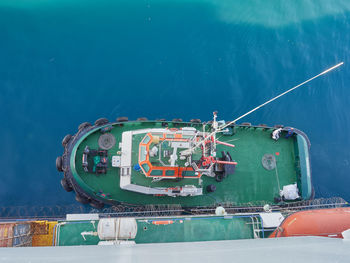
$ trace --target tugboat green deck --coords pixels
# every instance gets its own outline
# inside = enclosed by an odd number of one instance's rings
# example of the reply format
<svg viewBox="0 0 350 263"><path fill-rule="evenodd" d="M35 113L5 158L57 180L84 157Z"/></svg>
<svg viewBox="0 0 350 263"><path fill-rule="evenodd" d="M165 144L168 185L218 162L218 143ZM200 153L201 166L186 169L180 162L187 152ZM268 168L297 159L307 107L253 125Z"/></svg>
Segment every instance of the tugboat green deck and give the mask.
<svg viewBox="0 0 350 263"><path fill-rule="evenodd" d="M274 203L284 186L297 183L300 199L305 200L312 198L311 173L309 158L309 141L305 134L295 129L289 138L285 138L288 129L282 129L279 140L272 140L271 135L276 128L263 125L253 126L249 124L241 125L232 125L208 139L204 138L214 130L215 117L213 123L204 124L196 122L168 121L138 121L107 123L107 119L101 119L92 126L84 123L75 136L66 136L63 142L65 149L64 155L56 160L57 169L66 173L61 183L67 191L75 190L77 200L83 203L88 203L97 208L101 208L105 204L147 205L168 204L176 204L185 207L203 207L221 205L239 205L269 203ZM267 165L263 165L264 155Z"/></svg>

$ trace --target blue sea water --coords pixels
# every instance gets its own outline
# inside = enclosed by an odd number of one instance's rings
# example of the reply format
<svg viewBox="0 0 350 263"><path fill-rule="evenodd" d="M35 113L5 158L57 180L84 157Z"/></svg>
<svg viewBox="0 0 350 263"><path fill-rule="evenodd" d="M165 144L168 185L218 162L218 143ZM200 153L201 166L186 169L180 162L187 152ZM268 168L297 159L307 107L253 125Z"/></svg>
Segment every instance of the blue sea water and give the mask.
<svg viewBox="0 0 350 263"><path fill-rule="evenodd" d="M312 143L311 154L313 181L317 197L339 196L350 201L350 91L349 87L350 51L350 1L344 0L321 1L317 0L290 1L168 0L98 0L1 0L0 5L0 137L2 141L0 149L0 207L21 206L52 206L75 204L74 193L65 193L60 184L61 175L56 171L55 160L62 152L61 140L68 133L74 134L79 124L86 121L94 122L98 117L106 117L112 120L119 116L128 116L130 120L139 117L158 118L211 119L213 109L217 110L221 119L231 120L276 95L339 62L344 61L344 66L314 81L243 119L253 123L282 124L296 127L307 133Z"/></svg>

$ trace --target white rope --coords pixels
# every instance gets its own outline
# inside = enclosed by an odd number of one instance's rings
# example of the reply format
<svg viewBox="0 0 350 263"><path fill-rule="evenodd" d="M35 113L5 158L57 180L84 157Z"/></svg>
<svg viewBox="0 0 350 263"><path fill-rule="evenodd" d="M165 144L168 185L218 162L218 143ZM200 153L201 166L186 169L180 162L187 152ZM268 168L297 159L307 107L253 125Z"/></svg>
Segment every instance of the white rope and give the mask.
<svg viewBox="0 0 350 263"><path fill-rule="evenodd" d="M216 130L211 133L202 140L204 141L211 137L213 135L227 127L233 124L244 117L250 114L264 106L281 97L292 91L309 82L327 73L344 64L344 62L341 62L326 70L303 82L284 92L273 98L258 106L244 114L232 121L220 127ZM191 152L192 151L198 147L202 142L202 141L201 141L191 148Z"/></svg>
<svg viewBox="0 0 350 263"><path fill-rule="evenodd" d="M277 161L276 159L275 170L276 178L279 190L279 195L280 193L280 192L282 189L281 190L279 179L277 167Z"/></svg>

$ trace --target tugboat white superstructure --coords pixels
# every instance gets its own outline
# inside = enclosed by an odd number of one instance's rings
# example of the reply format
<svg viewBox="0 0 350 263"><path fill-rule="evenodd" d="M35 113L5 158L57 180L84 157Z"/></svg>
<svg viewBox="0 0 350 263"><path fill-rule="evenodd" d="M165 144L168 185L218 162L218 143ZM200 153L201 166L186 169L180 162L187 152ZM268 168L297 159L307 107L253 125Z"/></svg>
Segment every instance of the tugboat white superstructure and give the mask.
<svg viewBox="0 0 350 263"><path fill-rule="evenodd" d="M209 133L203 124L203 129L199 130L193 127L171 128L143 129L132 131L126 131L122 133L122 139L119 154L112 157L112 165L120 168L120 188L126 190L145 194L174 196L195 196L203 194L203 187L197 187L202 185L202 176L217 177L224 177L226 172L233 172L237 162L232 160L230 153L223 152L223 157L219 158L216 157L216 143L222 144L228 147L234 147L234 145L217 140L215 134L208 138ZM184 178L196 180L198 186L191 184L181 186L165 187L149 187L132 183L132 169L140 172L139 176L144 176L153 179L153 182L164 180L180 180ZM214 112L214 119L212 125L212 131L216 129L218 125L216 119L216 112ZM133 166L133 154L138 151L138 163Z"/></svg>

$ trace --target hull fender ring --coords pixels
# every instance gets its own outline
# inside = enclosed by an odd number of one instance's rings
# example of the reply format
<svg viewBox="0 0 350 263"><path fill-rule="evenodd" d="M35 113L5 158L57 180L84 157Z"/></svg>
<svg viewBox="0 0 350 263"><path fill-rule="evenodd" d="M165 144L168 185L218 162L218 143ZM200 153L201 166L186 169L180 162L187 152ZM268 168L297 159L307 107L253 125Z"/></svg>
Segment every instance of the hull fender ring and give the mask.
<svg viewBox="0 0 350 263"><path fill-rule="evenodd" d="M94 208L98 209L102 209L104 206L105 205L101 202L95 200L91 200L90 205Z"/></svg>
<svg viewBox="0 0 350 263"><path fill-rule="evenodd" d="M69 184L65 178L64 178L62 179L61 180L61 184L64 190L68 192L71 192L73 189Z"/></svg>
<svg viewBox="0 0 350 263"><path fill-rule="evenodd" d="M91 201L89 199L77 193L75 197L76 201L82 204L87 204Z"/></svg>
<svg viewBox="0 0 350 263"><path fill-rule="evenodd" d="M127 122L128 121L128 117L119 117L115 119L117 120L115 121L120 122Z"/></svg>
<svg viewBox="0 0 350 263"><path fill-rule="evenodd" d="M92 125L88 122L83 122L85 123L81 123L78 128L79 131L91 126Z"/></svg>
<svg viewBox="0 0 350 263"><path fill-rule="evenodd" d="M62 156L58 156L56 159L56 168L59 172L63 172L62 164L63 164L62 160Z"/></svg>
<svg viewBox="0 0 350 263"><path fill-rule="evenodd" d="M108 123L109 122L108 119L104 118L99 118L101 119L97 119L94 124L97 126L101 126Z"/></svg>
<svg viewBox="0 0 350 263"><path fill-rule="evenodd" d="M190 122L193 123L201 123L201 120L199 119L191 119Z"/></svg>
<svg viewBox="0 0 350 263"><path fill-rule="evenodd" d="M64 147L68 144L72 137L72 135L68 134L63 138L62 142L62 146Z"/></svg>
<svg viewBox="0 0 350 263"><path fill-rule="evenodd" d="M240 125L250 127L251 125L251 123L247 122L245 122Z"/></svg>

